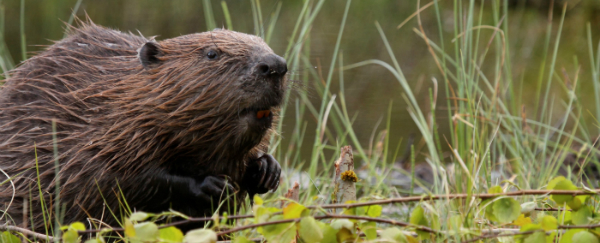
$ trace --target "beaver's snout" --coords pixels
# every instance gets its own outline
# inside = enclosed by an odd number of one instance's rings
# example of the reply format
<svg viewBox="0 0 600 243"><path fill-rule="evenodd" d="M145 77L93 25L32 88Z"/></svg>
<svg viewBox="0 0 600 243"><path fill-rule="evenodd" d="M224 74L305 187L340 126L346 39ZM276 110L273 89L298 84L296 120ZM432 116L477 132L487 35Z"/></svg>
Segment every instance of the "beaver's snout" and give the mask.
<svg viewBox="0 0 600 243"><path fill-rule="evenodd" d="M269 78L273 80L278 80L286 74L287 70L287 64L285 60L281 57L274 54L270 54L263 57L256 66L255 71L257 74L265 78Z"/></svg>

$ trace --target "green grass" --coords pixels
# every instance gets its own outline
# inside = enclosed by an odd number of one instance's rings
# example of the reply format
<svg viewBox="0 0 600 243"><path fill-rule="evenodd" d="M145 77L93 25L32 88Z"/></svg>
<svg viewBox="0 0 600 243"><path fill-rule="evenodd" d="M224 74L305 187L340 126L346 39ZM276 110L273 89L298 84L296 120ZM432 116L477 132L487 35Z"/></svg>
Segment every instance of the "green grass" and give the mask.
<svg viewBox="0 0 600 243"><path fill-rule="evenodd" d="M437 33L424 32L420 13L402 28L414 28L414 34L420 37L431 52L427 57L438 70L430 75L432 84L428 91L429 99L420 99L413 91L413 81L406 78L398 59L403 58L394 54L394 45L386 38L386 33L379 23L372 25L378 32L380 41L371 45L383 45L389 56L385 59L371 59L349 64L344 62L344 56L352 55L351 51L341 50L340 46L349 30L345 26L353 1L347 0L343 16L339 21L339 28L330 63L325 73L305 67L316 66L311 61L311 29L325 1L306 0L298 11L296 23L292 29L284 56L291 70L301 70L293 78L296 86L313 88L319 100L310 99L305 89L299 88L286 96L277 133L282 134L283 120L295 117L291 134L283 134L290 139L286 144L280 135L272 136L270 150L289 174L305 172L309 179L301 190L300 202L309 206L318 198L325 203L330 201L333 165L343 145L352 145L357 169L365 172L357 185L360 198L370 199L412 194L415 187L427 184L413 177L409 189L398 188L391 184L389 176L393 171L402 170L392 165L401 155L402 147L409 147L412 152L410 157L411 169L400 173L414 174L415 163L425 163L431 167L434 177L431 186L424 189L431 194L484 193L494 185L525 189L542 189L558 172L567 154L576 154L588 164L598 165L594 138L598 131L598 122L595 118L600 117L600 44L594 51L593 30L587 23L587 41L589 57L574 57L572 63L575 69L563 69L557 66L566 11L564 7L556 30L553 21L548 22L544 41L544 55L540 63L528 64L539 67L537 80L525 80L513 74L512 31L509 25L511 15L504 1L446 1L443 6L437 2L422 11L431 11L436 18L429 21L437 24ZM361 143L358 137L353 125L360 115L348 109L345 84L354 81L343 78L348 70L370 68L378 66L391 73L403 92L397 95L406 100L408 113L417 127L420 139L414 144L396 144L407 139L389 136L391 130L403 129L391 123L392 101L377 128L373 128L369 144ZM424 203L439 216L442 230L448 230L450 217L458 215L462 219L483 219L482 211L472 211L473 200L454 203L442 200ZM252 0L254 32L269 42L277 25L282 3L271 13L263 13L259 0ZM213 11L223 11L228 28L233 28L227 4L223 1L220 10L213 9L210 1L203 1L207 30L217 27ZM0 66L4 74L15 66L3 42L4 10L0 5ZM453 29L450 39L443 29L444 20L441 13L444 6L453 8ZM592 105L580 101L583 81L592 82L595 98ZM23 4L21 11L22 56L26 57ZM317 121L313 141L307 140L307 125L310 121ZM282 195L293 182L288 180L280 186L280 191L266 198L273 199ZM522 86L525 81L538 83L535 93L524 92ZM579 173L567 175L577 183L588 182L588 178ZM524 97L536 97L534 106L523 106ZM591 72L592 80L580 80L581 72ZM588 59L591 70L580 69L581 62ZM472 221L464 220L463 227L478 227ZM522 202L541 199L533 196L518 199ZM309 157L300 150L307 147L312 149ZM331 89L334 82L339 83L339 90ZM408 215L395 215L398 219L405 220ZM440 132L440 126L449 127L448 131ZM502 177L492 177L492 172L497 173ZM447 119L448 124L440 124Z"/></svg>

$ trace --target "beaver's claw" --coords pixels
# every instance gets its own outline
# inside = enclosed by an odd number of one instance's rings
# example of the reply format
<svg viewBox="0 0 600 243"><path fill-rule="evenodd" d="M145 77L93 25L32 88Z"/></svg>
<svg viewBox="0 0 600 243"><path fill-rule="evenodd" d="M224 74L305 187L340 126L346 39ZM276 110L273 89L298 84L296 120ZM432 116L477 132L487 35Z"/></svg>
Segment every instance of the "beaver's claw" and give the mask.
<svg viewBox="0 0 600 243"><path fill-rule="evenodd" d="M244 179L244 183L247 188L250 195L258 194L262 194L267 192L271 190L275 191L278 187L281 173L281 168L278 162L274 158L274 157L268 154L265 154L253 161L247 167Z"/></svg>

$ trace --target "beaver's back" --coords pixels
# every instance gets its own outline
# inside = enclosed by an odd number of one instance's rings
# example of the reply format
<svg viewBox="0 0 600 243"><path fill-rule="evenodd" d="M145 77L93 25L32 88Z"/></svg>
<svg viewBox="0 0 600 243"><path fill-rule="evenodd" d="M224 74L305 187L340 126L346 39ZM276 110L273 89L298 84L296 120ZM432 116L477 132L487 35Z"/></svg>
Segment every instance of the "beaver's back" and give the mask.
<svg viewBox="0 0 600 243"><path fill-rule="evenodd" d="M0 90L0 139L0 149L4 150L16 148L18 144L25 144L38 134L48 134L52 126L48 122L49 118L59 119L61 124L57 124L58 130L71 131L85 128L110 108L103 96L102 92L112 87L121 79L138 71L140 66L136 59L136 48L148 40L144 38L92 25L86 25L81 28L72 30L69 37L58 42L39 54L31 58L10 73L10 77ZM3 152L0 156L7 156ZM14 140L24 140L19 142Z"/></svg>
<svg viewBox="0 0 600 243"><path fill-rule="evenodd" d="M16 190L15 200L10 207L9 213L21 210L21 197L26 197L31 189L35 199L37 190L31 184L36 176L35 166L36 155L41 173L42 187L50 187L54 175L53 162L52 121L56 121L56 128L61 159L68 159L67 157L80 149L89 138L96 134L102 133L109 121L104 116L113 110L110 97L106 97L103 92L116 86L125 77L139 72L142 68L136 57L137 53L136 49L148 40L144 38L101 27L91 24L87 24L82 27L70 31L69 37L57 42L46 50L22 63L19 67L10 72L5 84L0 87L0 152L0 168L12 176L21 175L13 180ZM0 188L0 203L4 211L13 197L13 188L9 186ZM74 169L82 169L86 164L72 165ZM51 188L41 188L45 191L51 191Z"/></svg>

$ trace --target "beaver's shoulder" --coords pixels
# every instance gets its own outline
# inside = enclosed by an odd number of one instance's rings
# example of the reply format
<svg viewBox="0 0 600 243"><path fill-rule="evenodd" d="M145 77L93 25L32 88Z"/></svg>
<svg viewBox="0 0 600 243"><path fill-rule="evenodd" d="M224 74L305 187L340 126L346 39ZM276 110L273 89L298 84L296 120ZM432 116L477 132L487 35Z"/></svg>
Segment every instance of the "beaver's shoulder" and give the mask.
<svg viewBox="0 0 600 243"><path fill-rule="evenodd" d="M100 93L115 86L114 83L126 76L136 74L142 69L137 57L137 49L149 40L143 37L114 30L88 23L68 30L68 37L55 43L37 55L25 61L18 67L10 73L4 84L0 89L0 121L8 121L16 119L26 120L27 125L22 124L18 126L48 127L47 122L36 121L51 117L65 117L74 123L82 124L89 123L88 116L95 113L90 111L102 111L106 98L94 98Z"/></svg>
<svg viewBox="0 0 600 243"><path fill-rule="evenodd" d="M64 48L73 51L78 52L80 51L92 56L104 56L108 57L113 56L132 55L136 55L137 49L141 47L141 45L150 40L140 35L135 35L131 33L126 33L116 30L99 26L92 23L88 23L76 28L68 29L68 37L58 42L48 50L56 49L60 49Z"/></svg>

